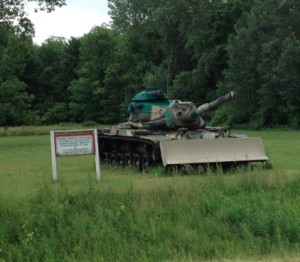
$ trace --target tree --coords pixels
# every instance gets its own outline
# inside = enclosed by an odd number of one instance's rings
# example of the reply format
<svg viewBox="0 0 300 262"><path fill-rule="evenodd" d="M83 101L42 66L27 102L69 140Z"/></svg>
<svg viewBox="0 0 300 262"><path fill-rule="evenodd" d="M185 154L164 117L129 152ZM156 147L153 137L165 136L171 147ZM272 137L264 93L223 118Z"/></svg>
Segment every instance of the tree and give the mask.
<svg viewBox="0 0 300 262"><path fill-rule="evenodd" d="M277 83L281 91L279 94L283 96L284 106L285 104L285 110L283 111L287 113L288 124L292 127L299 128L300 126L300 91L299 87L300 81L300 76L299 72L300 64L300 38L291 37L287 38L283 44L283 48L277 65L275 69L275 78L277 78Z"/></svg>
<svg viewBox="0 0 300 262"><path fill-rule="evenodd" d="M236 22L245 12L249 10L253 4L253 0L230 0L226 1L220 0L213 1L205 0L195 0L193 1L185 1L187 11L188 15L182 20L181 33L184 36L186 53L190 55L194 65L187 72L186 70L177 75L174 84L174 89L177 97L184 95L186 99L198 102L205 102L216 97L218 83L223 77L222 71L227 67L228 56L227 55L227 46L228 36L234 32L234 27Z"/></svg>
<svg viewBox="0 0 300 262"><path fill-rule="evenodd" d="M182 71L191 69L192 65L190 58L185 49L185 41L180 32L181 23L186 17L185 0L173 1L169 0L165 1L155 0L156 1L147 0L142 3L136 0L130 1L109 0L110 14L113 21L112 27L121 33L122 48L126 50L119 58L122 64L126 64L127 74L126 72L123 78L125 82L129 79L136 82L130 84L130 87L126 87L127 100L137 92L142 90L146 86L154 86L168 93L172 91L173 78Z"/></svg>
<svg viewBox="0 0 300 262"><path fill-rule="evenodd" d="M61 122L66 122L70 121L69 105L70 97L70 93L68 90L70 83L78 78L77 69L78 69L80 49L80 38L72 38L66 42L64 38L56 37L51 37L44 42L41 46L32 45L32 50L25 69L22 79L27 83L30 94L34 94L35 98L32 103L33 110L37 111L40 118L43 123L49 124Z"/></svg>
<svg viewBox="0 0 300 262"><path fill-rule="evenodd" d="M69 86L70 82L74 80L78 79L78 69L80 57L80 49L81 45L80 38L71 37L66 43L64 48L65 50L65 55L62 62L62 71L64 75L64 78L66 82L66 85Z"/></svg>
<svg viewBox="0 0 300 262"><path fill-rule="evenodd" d="M39 110L41 115L43 116L58 102L63 102L67 100L67 88L64 77L64 74L62 70L62 62L64 58L65 52L65 40L61 38L52 37L47 39L38 50L38 60L40 67L37 84L38 84L35 88L35 105ZM43 119L47 123L47 119Z"/></svg>
<svg viewBox="0 0 300 262"><path fill-rule="evenodd" d="M29 49L30 42L27 38L15 35L11 27L9 25L0 27L0 32L2 37L0 41L0 125L16 125L30 123L32 115L30 109L33 97L27 93L27 86L21 79L29 53L30 47Z"/></svg>
<svg viewBox="0 0 300 262"><path fill-rule="evenodd" d="M79 79L72 82L69 88L71 95L71 99L70 104L72 116L75 121L93 121L110 123L117 119L119 114L119 110L116 110L122 102L122 86L119 85L118 76L118 67L115 58L115 50L117 43L117 34L110 29L102 27L94 27L88 34L84 35L81 39L80 58L78 71Z"/></svg>
<svg viewBox="0 0 300 262"><path fill-rule="evenodd" d="M133 74L137 74L145 85L154 83L157 87L166 91L173 97L183 98L197 102L203 102L215 97L218 82L222 76L222 72L227 65L227 52L226 48L228 35L234 31L234 24L244 12L250 9L254 0L218 0L214 1L206 0L194 0L190 1L182 0L177 1L169 0L164 1L156 0L147 0L142 2L135 0L127 1L109 0L109 5L113 28L122 33L127 39L128 52L135 61L135 66L127 68Z"/></svg>
<svg viewBox="0 0 300 262"><path fill-rule="evenodd" d="M30 124L32 115L31 110L30 112L31 102L34 97L26 92L26 84L23 82L16 78L10 78L1 83L0 84L0 125L11 126L26 124Z"/></svg>
<svg viewBox="0 0 300 262"><path fill-rule="evenodd" d="M0 0L0 24L6 24L14 27L15 31L19 33L24 33L32 35L34 34L33 24L31 22L28 18L25 9L26 4L29 2L36 2L37 4L35 11L45 11L49 12L53 11L56 6L62 7L61 6L65 5L65 0L7 0Z"/></svg>
<svg viewBox="0 0 300 262"><path fill-rule="evenodd" d="M1 124L11 125L22 124L27 124L35 122L36 118L30 109L34 97L33 93L37 93L37 99L39 99L40 92L32 92L29 96L29 92L34 90L35 86L28 87L26 83L38 83L38 81L29 78L26 74L32 68L39 69L39 66L34 67L36 61L33 54L34 50L31 39L34 34L34 26L28 18L25 7L28 2L35 2L37 5L35 11L45 11L49 12L53 11L56 6L61 6L65 4L65 0L0 0L0 55L0 70L1 108ZM35 74L31 72L31 77Z"/></svg>
<svg viewBox="0 0 300 262"><path fill-rule="evenodd" d="M228 46L229 58L229 68L225 72L225 81L220 85L220 89L236 90L240 97L232 104L233 108L232 113L236 121L243 122L251 122L259 126L270 126L291 124L295 126L299 121L299 97L296 86L299 86L299 79L297 71L299 58L299 21L300 7L297 1L283 1L281 5L272 0L265 1L257 1L249 13L244 16L239 22L236 27L236 33L230 38ZM293 51L295 56L291 58Z"/></svg>

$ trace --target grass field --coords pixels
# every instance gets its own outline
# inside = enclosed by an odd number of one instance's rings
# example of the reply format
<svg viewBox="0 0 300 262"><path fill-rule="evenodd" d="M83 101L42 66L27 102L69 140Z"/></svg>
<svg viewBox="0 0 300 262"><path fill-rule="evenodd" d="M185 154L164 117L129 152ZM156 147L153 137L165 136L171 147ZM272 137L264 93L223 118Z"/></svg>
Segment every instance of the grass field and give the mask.
<svg viewBox="0 0 300 262"><path fill-rule="evenodd" d="M42 128L36 136L34 127L31 132L21 130L27 136L20 136L20 130L0 130L0 180L0 261L22 261L26 260L59 261L196 261L206 260L223 261L297 261L300 253L300 163L299 159L300 143L300 132L276 130L264 131L236 131L236 133L245 133L251 136L261 136L272 165L273 170L238 171L232 174L213 173L197 176L165 175L161 168L156 168L145 174L129 169L114 168L101 166L101 180L97 183L95 177L94 156L58 158L58 183L52 182L50 147L50 138L47 130Z"/></svg>
<svg viewBox="0 0 300 262"><path fill-rule="evenodd" d="M240 131L238 132L245 133L250 136L259 136L263 138L263 143L265 147L268 156L275 169L279 169L287 171L298 172L299 174L300 168L300 131L289 131L271 130L266 131Z"/></svg>

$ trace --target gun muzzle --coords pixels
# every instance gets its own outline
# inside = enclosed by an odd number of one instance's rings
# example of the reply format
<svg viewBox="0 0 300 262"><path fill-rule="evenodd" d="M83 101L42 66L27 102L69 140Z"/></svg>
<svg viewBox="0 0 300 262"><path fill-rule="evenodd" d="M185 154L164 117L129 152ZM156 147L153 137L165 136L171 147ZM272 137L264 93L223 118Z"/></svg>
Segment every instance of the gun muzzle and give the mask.
<svg viewBox="0 0 300 262"><path fill-rule="evenodd" d="M197 112L199 114L209 111L216 108L220 105L227 101L228 101L234 98L236 93L233 91L232 91L227 94L209 103L206 103L198 107Z"/></svg>

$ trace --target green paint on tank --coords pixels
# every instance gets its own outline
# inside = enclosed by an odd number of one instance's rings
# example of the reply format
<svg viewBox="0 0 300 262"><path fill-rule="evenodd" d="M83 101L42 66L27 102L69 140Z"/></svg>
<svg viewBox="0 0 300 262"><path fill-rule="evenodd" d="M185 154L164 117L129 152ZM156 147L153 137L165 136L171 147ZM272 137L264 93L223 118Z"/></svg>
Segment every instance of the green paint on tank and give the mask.
<svg viewBox="0 0 300 262"><path fill-rule="evenodd" d="M194 130L206 126L200 114L216 107L220 104L230 99L234 96L234 91L210 103L204 104L197 108L193 102L182 102L179 100L170 100L164 92L151 87L149 87L134 96L131 101L127 109L128 118L128 122L132 128L160 129L176 130L179 128L187 128Z"/></svg>

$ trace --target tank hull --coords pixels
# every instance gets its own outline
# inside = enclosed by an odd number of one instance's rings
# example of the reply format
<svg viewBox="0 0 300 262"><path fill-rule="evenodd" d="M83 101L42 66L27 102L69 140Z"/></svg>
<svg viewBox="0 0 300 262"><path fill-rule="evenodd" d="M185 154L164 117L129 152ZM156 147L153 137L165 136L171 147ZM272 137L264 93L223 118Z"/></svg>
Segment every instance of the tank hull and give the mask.
<svg viewBox="0 0 300 262"><path fill-rule="evenodd" d="M226 134L226 130L221 128L201 130L190 132L184 129L177 132L155 132L147 130L121 129L112 129L108 132L98 131L98 138L99 150L101 161L111 164L116 164L124 166L132 165L141 170L145 170L151 166L155 166L161 164L165 166L193 164L198 164L202 165L209 164L232 164L256 162L264 162L268 160L262 142L260 138L238 137L232 137Z"/></svg>

